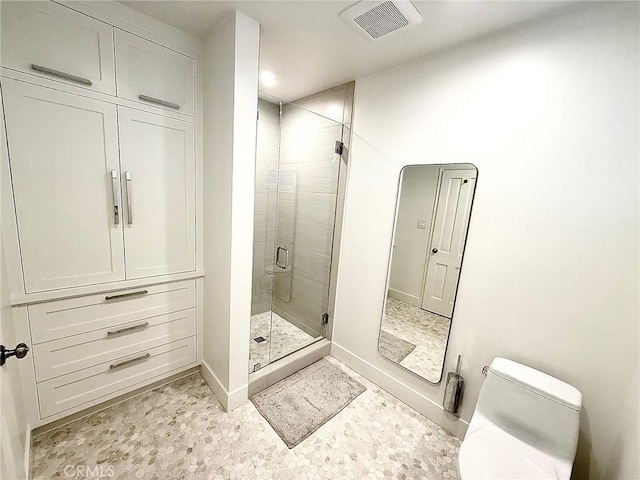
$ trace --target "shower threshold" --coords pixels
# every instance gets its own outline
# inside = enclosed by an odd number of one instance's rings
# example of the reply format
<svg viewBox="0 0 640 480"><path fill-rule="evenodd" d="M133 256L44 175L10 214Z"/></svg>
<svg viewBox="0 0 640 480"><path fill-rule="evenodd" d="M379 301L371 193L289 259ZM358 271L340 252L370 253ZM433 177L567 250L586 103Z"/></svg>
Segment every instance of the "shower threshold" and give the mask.
<svg viewBox="0 0 640 480"><path fill-rule="evenodd" d="M249 383L248 394L249 398L266 388L306 367L330 354L331 342L323 337L319 337L312 340L306 345L295 351L275 361L255 372L249 374Z"/></svg>

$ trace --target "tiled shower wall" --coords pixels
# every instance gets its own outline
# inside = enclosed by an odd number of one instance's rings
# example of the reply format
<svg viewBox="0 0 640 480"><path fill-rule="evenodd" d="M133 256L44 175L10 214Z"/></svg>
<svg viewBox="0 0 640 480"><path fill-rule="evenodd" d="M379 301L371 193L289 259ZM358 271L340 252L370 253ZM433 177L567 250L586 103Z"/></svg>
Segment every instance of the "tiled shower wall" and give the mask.
<svg viewBox="0 0 640 480"><path fill-rule="evenodd" d="M254 231L253 270L252 315L269 311L271 307L272 276L266 274L268 267L272 268L274 248L274 226L276 215L276 177L279 153L280 131L280 106L259 98L258 106L259 116L257 134L256 173Z"/></svg>

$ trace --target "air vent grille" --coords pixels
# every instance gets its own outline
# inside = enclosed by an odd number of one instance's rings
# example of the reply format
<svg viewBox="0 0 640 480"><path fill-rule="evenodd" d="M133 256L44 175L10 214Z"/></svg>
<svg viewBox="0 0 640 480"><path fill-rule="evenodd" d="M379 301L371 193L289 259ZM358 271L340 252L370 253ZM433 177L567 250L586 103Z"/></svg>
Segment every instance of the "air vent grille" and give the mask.
<svg viewBox="0 0 640 480"><path fill-rule="evenodd" d="M376 39L380 37L405 26L409 24L408 20L398 9L392 1L386 1L356 17L353 20L373 38Z"/></svg>
<svg viewBox="0 0 640 480"><path fill-rule="evenodd" d="M423 18L414 5L409 0L397 0L373 1L367 0L355 4L340 13L340 18L366 39L375 41L386 37L391 34L395 34L422 22Z"/></svg>

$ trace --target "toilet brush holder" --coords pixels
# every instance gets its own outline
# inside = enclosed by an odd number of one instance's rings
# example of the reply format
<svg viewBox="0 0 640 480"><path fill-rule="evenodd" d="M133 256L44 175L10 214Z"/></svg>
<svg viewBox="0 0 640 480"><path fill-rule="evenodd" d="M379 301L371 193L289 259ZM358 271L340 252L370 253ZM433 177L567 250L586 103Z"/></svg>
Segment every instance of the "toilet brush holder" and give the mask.
<svg viewBox="0 0 640 480"><path fill-rule="evenodd" d="M455 373L450 371L447 376L443 405L444 410L455 415L459 415L459 410L462 400L464 389L464 378L460 375L461 359L461 354L458 357Z"/></svg>

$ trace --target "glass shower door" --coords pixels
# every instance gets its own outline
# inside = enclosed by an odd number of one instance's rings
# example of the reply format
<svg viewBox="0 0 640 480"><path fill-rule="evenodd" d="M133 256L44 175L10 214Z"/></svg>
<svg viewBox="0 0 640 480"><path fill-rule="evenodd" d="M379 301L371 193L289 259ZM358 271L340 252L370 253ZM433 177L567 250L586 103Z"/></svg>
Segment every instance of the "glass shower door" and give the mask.
<svg viewBox="0 0 640 480"><path fill-rule="evenodd" d="M336 142L342 142L343 128L342 124L307 110L261 97L259 107L256 178L256 212L254 228L254 257L250 371L255 371L324 337L327 321L340 157L336 152Z"/></svg>

